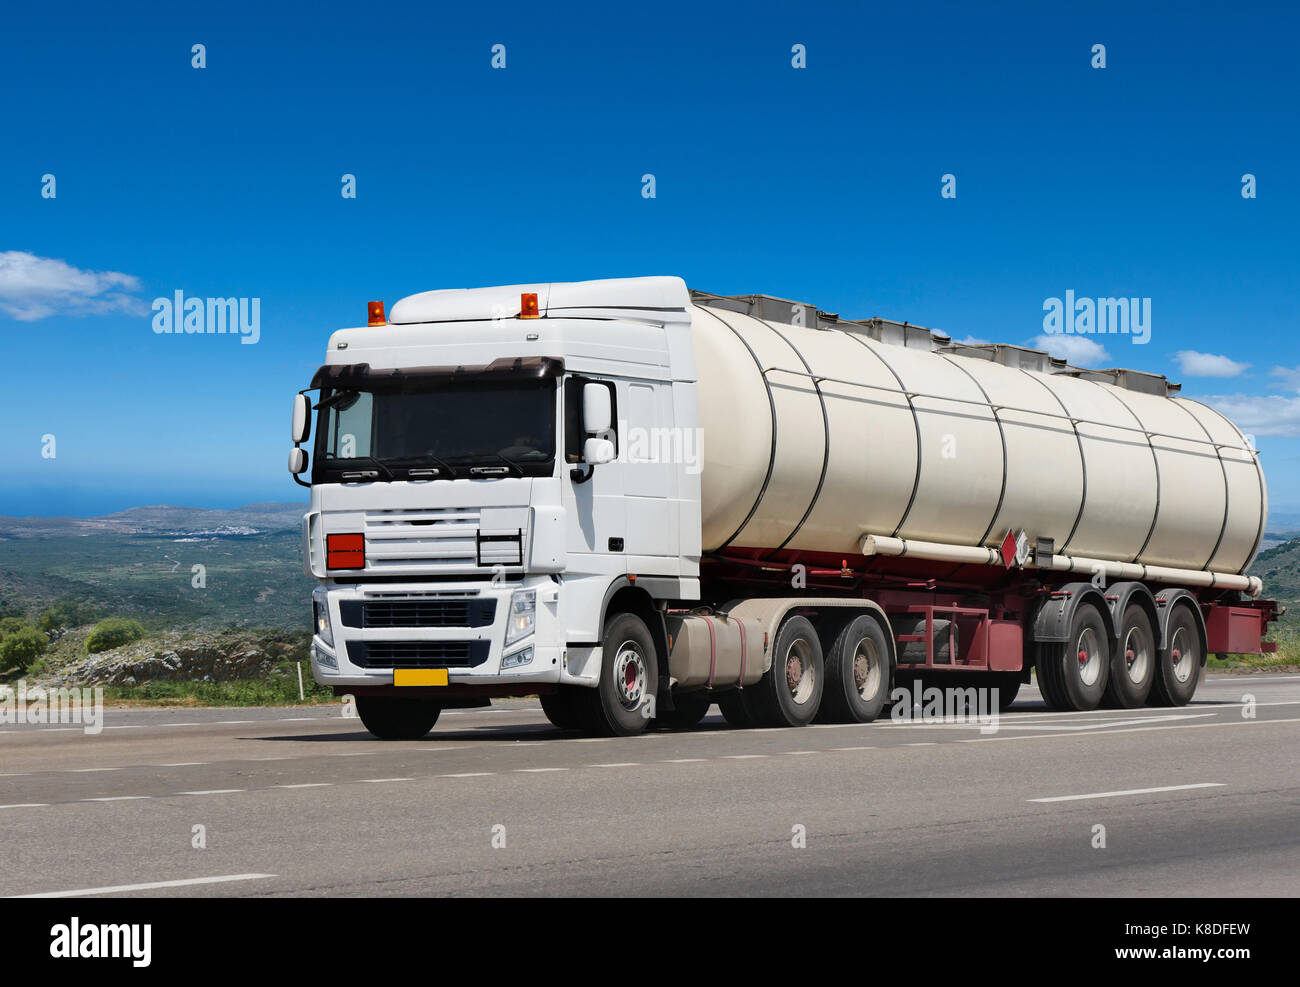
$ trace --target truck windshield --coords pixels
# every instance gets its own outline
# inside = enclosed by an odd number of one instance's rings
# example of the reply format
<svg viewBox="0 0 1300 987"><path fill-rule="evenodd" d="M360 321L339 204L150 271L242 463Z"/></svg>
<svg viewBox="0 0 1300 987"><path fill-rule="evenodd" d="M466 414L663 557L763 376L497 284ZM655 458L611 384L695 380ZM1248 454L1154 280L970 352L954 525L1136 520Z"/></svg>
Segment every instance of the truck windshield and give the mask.
<svg viewBox="0 0 1300 987"><path fill-rule="evenodd" d="M553 470L555 439L555 380L480 376L413 377L322 389L313 468L313 482L335 482L358 479L358 470L377 480L406 479L413 470L421 477L457 477L495 475L550 476Z"/></svg>

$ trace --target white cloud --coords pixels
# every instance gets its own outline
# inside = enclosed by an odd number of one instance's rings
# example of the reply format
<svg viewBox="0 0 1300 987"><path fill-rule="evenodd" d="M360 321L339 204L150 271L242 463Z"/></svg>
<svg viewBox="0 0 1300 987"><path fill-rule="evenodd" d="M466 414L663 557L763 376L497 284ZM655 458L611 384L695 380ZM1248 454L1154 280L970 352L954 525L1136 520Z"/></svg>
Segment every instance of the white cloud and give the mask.
<svg viewBox="0 0 1300 987"><path fill-rule="evenodd" d="M1182 350L1173 354L1181 373L1186 376L1230 378L1238 376L1250 367L1249 363L1237 362L1225 356L1198 352L1191 350Z"/></svg>
<svg viewBox="0 0 1300 987"><path fill-rule="evenodd" d="M957 340L953 340L953 342L963 345L987 345L991 341L980 338L968 334L965 338Z"/></svg>
<svg viewBox="0 0 1300 987"><path fill-rule="evenodd" d="M1031 347L1048 351L1053 357L1064 358L1072 365L1082 367L1092 367L1110 360L1110 355L1104 347L1087 336L1067 333L1056 333L1037 336L1029 342Z"/></svg>
<svg viewBox="0 0 1300 987"><path fill-rule="evenodd" d="M59 313L82 315L119 311L135 314L148 314L149 308L144 301L128 293L141 290L140 280L134 276L117 272L82 270L57 259L40 257L26 251L0 251L0 312L20 321L34 321Z"/></svg>
<svg viewBox="0 0 1300 987"><path fill-rule="evenodd" d="M1258 436L1263 435L1290 437L1300 437L1300 396L1231 394L1201 397L1197 399L1221 412L1244 432Z"/></svg>
<svg viewBox="0 0 1300 987"><path fill-rule="evenodd" d="M1300 392L1300 367L1291 368L1278 366L1274 366L1270 372L1270 376L1278 378L1280 382L1278 386Z"/></svg>

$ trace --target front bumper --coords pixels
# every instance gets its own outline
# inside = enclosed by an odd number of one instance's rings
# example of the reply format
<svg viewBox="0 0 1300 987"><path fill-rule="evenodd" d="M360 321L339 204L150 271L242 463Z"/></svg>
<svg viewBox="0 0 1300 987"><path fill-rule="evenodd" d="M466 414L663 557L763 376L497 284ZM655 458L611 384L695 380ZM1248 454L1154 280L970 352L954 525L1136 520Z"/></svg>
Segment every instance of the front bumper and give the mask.
<svg viewBox="0 0 1300 987"><path fill-rule="evenodd" d="M547 575L494 584L470 580L460 583L323 583L333 642L315 634L311 651L312 672L318 684L337 687L392 686L398 669L446 669L450 689L458 685L501 686L559 682L563 660L563 645L559 613L559 585ZM536 591L536 618L533 633L504 645L512 594L521 589ZM514 658L530 648L532 657L526 663L503 668L503 658Z"/></svg>

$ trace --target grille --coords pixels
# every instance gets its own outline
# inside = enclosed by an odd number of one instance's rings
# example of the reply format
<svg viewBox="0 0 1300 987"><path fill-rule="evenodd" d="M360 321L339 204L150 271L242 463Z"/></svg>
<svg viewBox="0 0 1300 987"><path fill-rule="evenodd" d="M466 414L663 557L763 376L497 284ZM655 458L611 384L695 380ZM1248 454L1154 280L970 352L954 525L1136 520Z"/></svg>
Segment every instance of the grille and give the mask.
<svg viewBox="0 0 1300 987"><path fill-rule="evenodd" d="M496 604L495 599L451 599L369 600L344 601L340 603L340 616L344 626L359 628L395 628L480 627L489 625L494 621Z"/></svg>
<svg viewBox="0 0 1300 987"><path fill-rule="evenodd" d="M348 657L353 664L365 668L453 668L475 667L487 660L489 649L489 641L387 641L357 642L348 642Z"/></svg>

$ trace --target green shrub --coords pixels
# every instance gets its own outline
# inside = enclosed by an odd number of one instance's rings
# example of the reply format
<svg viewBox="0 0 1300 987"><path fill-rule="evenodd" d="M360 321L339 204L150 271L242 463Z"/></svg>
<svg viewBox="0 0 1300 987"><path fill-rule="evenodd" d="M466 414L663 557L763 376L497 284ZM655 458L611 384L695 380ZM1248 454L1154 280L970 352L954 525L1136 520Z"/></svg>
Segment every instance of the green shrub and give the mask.
<svg viewBox="0 0 1300 987"><path fill-rule="evenodd" d="M29 626L6 634L0 642L0 670L25 669L43 653L48 643L46 637L38 631Z"/></svg>
<svg viewBox="0 0 1300 987"><path fill-rule="evenodd" d="M0 641L9 635L25 629L30 629L31 626L25 618L14 616L11 616L0 619Z"/></svg>
<svg viewBox="0 0 1300 987"><path fill-rule="evenodd" d="M135 620L114 617L102 620L93 627L85 640L85 649L88 654L94 654L130 643L144 637L144 628Z"/></svg>

